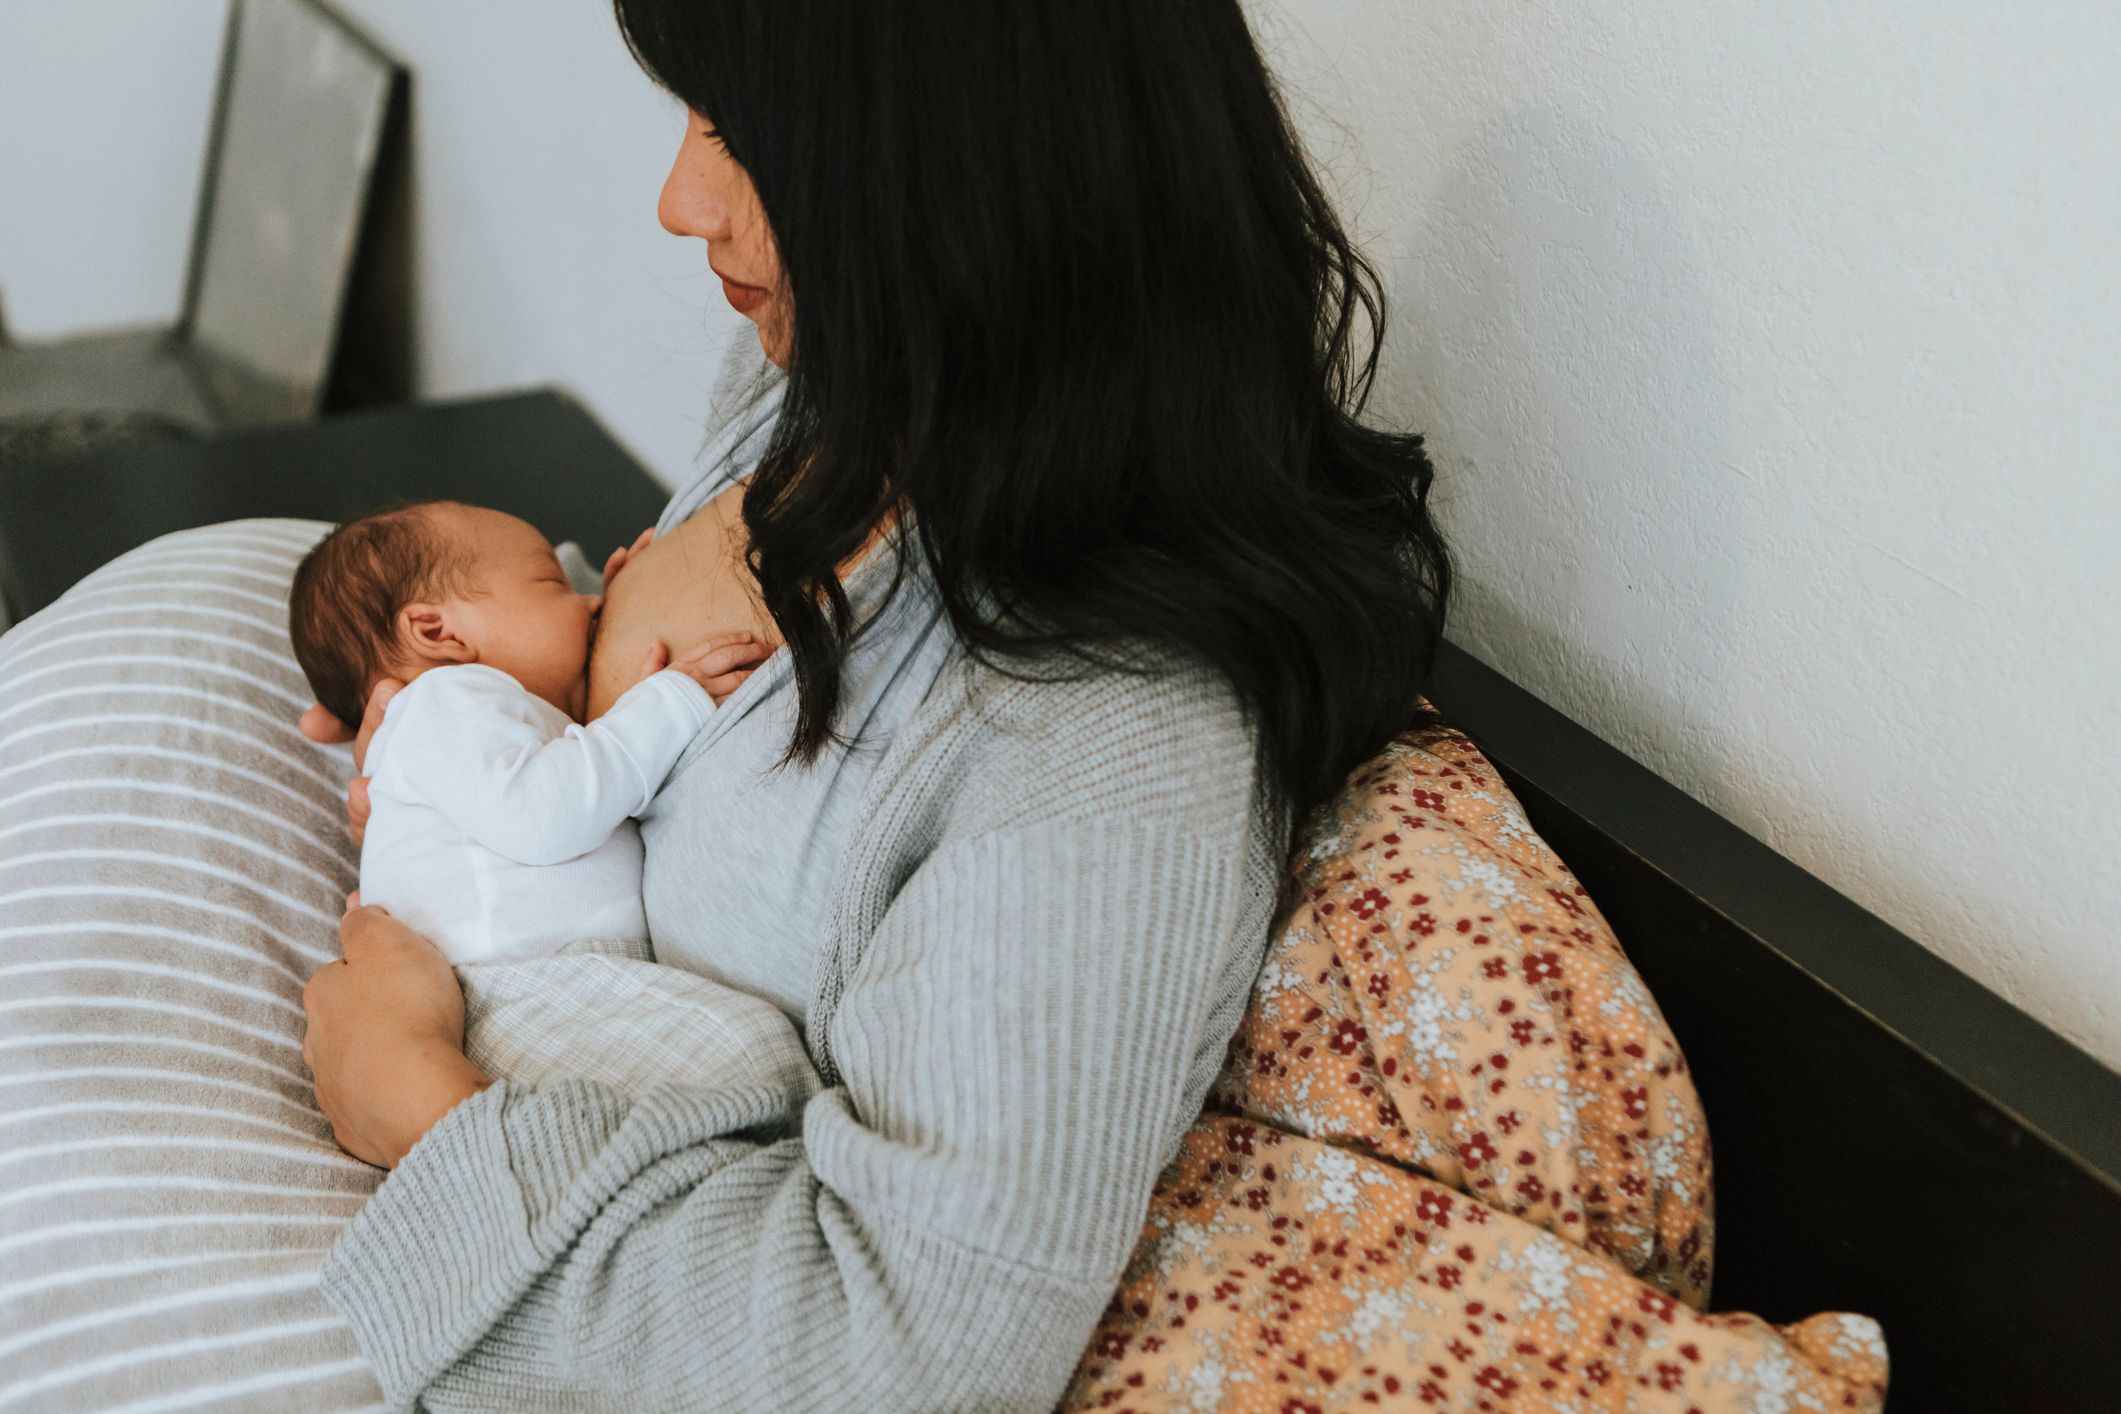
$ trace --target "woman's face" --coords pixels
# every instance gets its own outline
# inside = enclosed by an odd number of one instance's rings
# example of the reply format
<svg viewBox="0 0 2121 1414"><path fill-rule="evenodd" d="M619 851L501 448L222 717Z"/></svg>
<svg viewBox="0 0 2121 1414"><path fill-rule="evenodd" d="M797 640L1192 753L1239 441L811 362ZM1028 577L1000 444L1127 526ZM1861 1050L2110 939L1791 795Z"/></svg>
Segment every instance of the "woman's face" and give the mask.
<svg viewBox="0 0 2121 1414"><path fill-rule="evenodd" d="M684 138L661 193L658 214L662 226L674 235L696 237L707 241L709 266L723 279L725 297L757 325L766 358L786 369L792 335L792 311L774 240L749 174L726 150L706 119L689 111Z"/></svg>

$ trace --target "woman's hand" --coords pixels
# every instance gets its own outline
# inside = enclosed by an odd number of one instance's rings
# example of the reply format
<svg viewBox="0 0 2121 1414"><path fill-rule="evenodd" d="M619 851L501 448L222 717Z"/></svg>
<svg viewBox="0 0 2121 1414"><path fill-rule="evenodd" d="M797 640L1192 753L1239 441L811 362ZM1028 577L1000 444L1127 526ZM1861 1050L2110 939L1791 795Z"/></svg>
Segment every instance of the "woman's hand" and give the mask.
<svg viewBox="0 0 2121 1414"><path fill-rule="evenodd" d="M322 744L337 744L352 740L354 745L353 757L357 772L362 769L370 741L382 723L386 704L406 685L400 680L384 678L372 690L358 729L349 727L321 704L314 704L303 713L298 726L305 736ZM349 831L356 848L362 844L371 807L368 795L368 777L358 775L350 781L348 789L348 813Z"/></svg>
<svg viewBox="0 0 2121 1414"><path fill-rule="evenodd" d="M494 1083L463 1054L464 1011L461 990L449 963L433 944L379 908L359 907L347 912L340 927L344 960L321 967L306 985L302 999L309 1019L302 1054L312 1073L317 1103L331 1123L337 1141L350 1155L389 1170L456 1104Z"/></svg>
<svg viewBox="0 0 2121 1414"><path fill-rule="evenodd" d="M612 582L629 559L645 550L653 541L656 531L651 527L640 534L630 548L623 547L614 550L608 558L603 570L603 589L608 593Z"/></svg>

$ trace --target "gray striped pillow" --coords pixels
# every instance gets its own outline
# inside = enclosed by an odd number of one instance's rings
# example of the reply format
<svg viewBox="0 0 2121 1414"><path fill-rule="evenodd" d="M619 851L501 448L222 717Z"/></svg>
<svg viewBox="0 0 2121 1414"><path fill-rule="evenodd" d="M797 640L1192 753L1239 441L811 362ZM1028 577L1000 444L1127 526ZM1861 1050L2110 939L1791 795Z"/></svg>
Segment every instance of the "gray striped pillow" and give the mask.
<svg viewBox="0 0 2121 1414"><path fill-rule="evenodd" d="M348 752L309 744L293 725L310 698L287 645L284 602L293 565L326 527L309 521L256 520L169 535L112 562L0 640L0 1411L237 1409L338 1411L380 1406L380 1393L347 1327L319 1296L315 1276L327 1249L381 1176L336 1148L301 1061L303 983L336 953L336 920L356 867L341 821Z"/></svg>
<svg viewBox="0 0 2121 1414"><path fill-rule="evenodd" d="M167 536L110 564L0 640L0 1410L288 1409L332 1411L378 1406L380 1394L347 1328L318 1295L322 1257L382 1176L337 1149L301 1059L306 978L337 956L339 907L358 870L341 821L349 753L308 743L292 725L310 698L286 640L284 602L294 564L327 527L307 521L247 521ZM464 966L468 1053L491 1073L529 1082L583 1075L632 1091L660 1084L768 1086L783 1093L790 1126L819 1082L791 1021L769 1002L651 960L645 940L586 940L552 957Z"/></svg>

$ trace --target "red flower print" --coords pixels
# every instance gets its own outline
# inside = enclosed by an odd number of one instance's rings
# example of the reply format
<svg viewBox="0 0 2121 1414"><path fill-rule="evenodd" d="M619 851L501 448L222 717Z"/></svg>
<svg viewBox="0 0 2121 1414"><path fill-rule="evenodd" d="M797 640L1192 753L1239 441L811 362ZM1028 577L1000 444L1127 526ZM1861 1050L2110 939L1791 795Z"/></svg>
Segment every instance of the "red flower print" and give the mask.
<svg viewBox="0 0 2121 1414"><path fill-rule="evenodd" d="M1626 1112L1631 1119L1640 1120L1646 1117L1649 1110L1647 1087L1625 1089L1622 1096Z"/></svg>
<svg viewBox="0 0 2121 1414"><path fill-rule="evenodd" d="M1445 1194L1424 1190L1417 1201L1416 1220L1423 1224L1440 1228L1448 1227L1452 1208L1451 1200Z"/></svg>
<svg viewBox="0 0 2121 1414"><path fill-rule="evenodd" d="M1499 1152L1484 1131L1478 1132L1460 1146L1460 1158L1464 1167L1477 1169L1484 1166L1497 1157Z"/></svg>
<svg viewBox="0 0 2121 1414"><path fill-rule="evenodd" d="M1527 953L1523 960L1523 970L1527 983L1534 986L1562 975L1558 953Z"/></svg>
<svg viewBox="0 0 2121 1414"><path fill-rule="evenodd" d="M1417 914L1408 925L1411 931L1420 936L1427 937L1435 932L1437 925L1437 920L1429 913L1424 911Z"/></svg>
<svg viewBox="0 0 2121 1414"><path fill-rule="evenodd" d="M1491 1365L1482 1368L1475 1376L1475 1383L1495 1394L1505 1398L1514 1393L1518 1386L1518 1382L1504 1374L1498 1367Z"/></svg>
<svg viewBox="0 0 2121 1414"><path fill-rule="evenodd" d="M1677 1302L1672 1298L1659 1292L1646 1289L1640 1293L1638 1300L1639 1309L1667 1323L1673 1320Z"/></svg>
<svg viewBox="0 0 2121 1414"><path fill-rule="evenodd" d="M1447 1264L1438 1268L1436 1275L1437 1284L1444 1290L1453 1290L1458 1286L1462 1275L1460 1267L1452 1264Z"/></svg>
<svg viewBox="0 0 2121 1414"><path fill-rule="evenodd" d="M1390 899L1378 889L1371 887L1349 903L1349 909L1360 919L1366 920L1389 905Z"/></svg>
<svg viewBox="0 0 2121 1414"><path fill-rule="evenodd" d="M1249 1155L1255 1151L1253 1142L1256 1132L1255 1127L1250 1125L1234 1125L1224 1132L1224 1142L1227 1149L1233 1152Z"/></svg>
<svg viewBox="0 0 2121 1414"><path fill-rule="evenodd" d="M1352 1019L1343 1018L1337 1025L1328 1043L1333 1050L1342 1055L1353 1055L1367 1039L1367 1030Z"/></svg>
<svg viewBox="0 0 2121 1414"><path fill-rule="evenodd" d="M1535 1022L1529 1018L1520 1018L1511 1024L1510 1033L1513 1044L1522 1047L1528 1047L1532 1042L1537 1028Z"/></svg>
<svg viewBox="0 0 2121 1414"><path fill-rule="evenodd" d="M1301 1290L1310 1284L1310 1278L1305 1275L1296 1267L1285 1265L1270 1279L1273 1284L1292 1293Z"/></svg>
<svg viewBox="0 0 2121 1414"><path fill-rule="evenodd" d="M1386 974L1379 972L1370 974L1367 985L1367 990L1372 997L1380 1002L1387 1001L1391 992L1391 982Z"/></svg>
<svg viewBox="0 0 2121 1414"><path fill-rule="evenodd" d="M1448 808L1447 800L1441 793L1418 788L1411 792L1410 800L1414 808L1436 812L1443 812Z"/></svg>

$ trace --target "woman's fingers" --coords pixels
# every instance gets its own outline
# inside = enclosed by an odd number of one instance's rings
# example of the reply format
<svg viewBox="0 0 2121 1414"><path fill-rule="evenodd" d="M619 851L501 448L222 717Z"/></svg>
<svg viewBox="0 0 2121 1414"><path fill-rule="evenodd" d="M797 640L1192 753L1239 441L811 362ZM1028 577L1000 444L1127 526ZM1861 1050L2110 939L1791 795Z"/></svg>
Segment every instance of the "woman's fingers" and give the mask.
<svg viewBox="0 0 2121 1414"><path fill-rule="evenodd" d="M304 736L321 744L337 744L353 740L356 734L355 729L340 721L336 715L320 704L312 704L300 717L299 728Z"/></svg>
<svg viewBox="0 0 2121 1414"><path fill-rule="evenodd" d="M380 906L358 906L342 916L340 927L343 954L349 963L357 963L364 958L415 942L431 948L432 944Z"/></svg>
<svg viewBox="0 0 2121 1414"><path fill-rule="evenodd" d="M359 776L349 781L348 794L348 815L349 833L357 848L362 845L365 835L365 826L371 813L371 804L369 796L369 777Z"/></svg>
<svg viewBox="0 0 2121 1414"><path fill-rule="evenodd" d="M407 684L394 678L380 679L370 693L355 741L353 756L356 770L364 770L366 752L375 732L381 727L388 702Z"/></svg>
<svg viewBox="0 0 2121 1414"><path fill-rule="evenodd" d="M669 662L669 652L665 643L660 639L656 639L652 643L637 677L644 678L666 667Z"/></svg>
<svg viewBox="0 0 2121 1414"><path fill-rule="evenodd" d="M628 551L629 556L643 551L651 544L655 536L655 529L651 527L642 531Z"/></svg>

